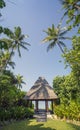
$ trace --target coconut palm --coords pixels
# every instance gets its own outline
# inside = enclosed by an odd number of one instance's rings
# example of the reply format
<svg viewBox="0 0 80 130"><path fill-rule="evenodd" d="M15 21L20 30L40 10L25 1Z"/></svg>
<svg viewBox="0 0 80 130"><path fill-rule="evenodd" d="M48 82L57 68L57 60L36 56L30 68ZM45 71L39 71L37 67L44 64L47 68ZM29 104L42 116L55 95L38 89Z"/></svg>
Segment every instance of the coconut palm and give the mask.
<svg viewBox="0 0 80 130"><path fill-rule="evenodd" d="M22 35L21 28L19 27L15 27L14 33L11 37L13 41L12 42L12 46L11 47L14 51L16 49L17 50L20 57L21 57L21 54L20 49L22 48L26 50L28 50L27 46L30 45L30 44L24 41L25 37L28 37L27 35L25 36L23 33Z"/></svg>
<svg viewBox="0 0 80 130"><path fill-rule="evenodd" d="M4 28L2 29L4 33L7 37L5 38L1 38L0 41L0 51L3 52L5 52L2 50L6 50L4 51L9 52L8 58L6 60L5 64L5 68L6 68L8 64L13 65L11 62L11 59L13 55L14 55L16 50L17 50L20 57L21 57L21 53L20 49L22 48L28 50L27 46L29 45L31 45L23 40L27 37L28 37L26 34L26 37L23 33L22 35L21 28L19 27L15 27L15 29L13 33L10 29L6 28ZM13 66L12 66L13 68L15 67Z"/></svg>
<svg viewBox="0 0 80 130"><path fill-rule="evenodd" d="M20 57L21 57L21 54L20 49L22 48L28 50L27 46L29 45L29 46L31 45L23 40L27 37L29 36L27 34L25 37L24 33L23 35L20 27L16 27L15 26L14 31L13 33L10 29L6 28L3 28L3 30L4 34L8 37L6 38L1 38L0 41L1 44L0 49L7 49L8 51L15 52L13 51L17 50Z"/></svg>
<svg viewBox="0 0 80 130"><path fill-rule="evenodd" d="M75 11L76 11L80 10L80 0L74 0L76 1L72 0L60 0L60 1L65 9L68 11L70 10L68 9L75 9Z"/></svg>
<svg viewBox="0 0 80 130"><path fill-rule="evenodd" d="M17 87L22 88L22 84L26 84L25 83L23 80L23 75L22 77L19 73L17 76L16 74L16 83Z"/></svg>
<svg viewBox="0 0 80 130"><path fill-rule="evenodd" d="M61 28L61 21L55 29L54 24L52 24L52 27L47 29L47 31L43 31L48 35L45 39L44 38L42 42L45 43L46 42L50 42L50 43L47 48L47 52L48 51L54 47L56 45L58 45L60 49L62 52L63 54L64 52L63 47L67 47L66 46L63 41L63 40L67 39L71 39L70 38L65 36L66 32L67 34L68 28L66 27Z"/></svg>

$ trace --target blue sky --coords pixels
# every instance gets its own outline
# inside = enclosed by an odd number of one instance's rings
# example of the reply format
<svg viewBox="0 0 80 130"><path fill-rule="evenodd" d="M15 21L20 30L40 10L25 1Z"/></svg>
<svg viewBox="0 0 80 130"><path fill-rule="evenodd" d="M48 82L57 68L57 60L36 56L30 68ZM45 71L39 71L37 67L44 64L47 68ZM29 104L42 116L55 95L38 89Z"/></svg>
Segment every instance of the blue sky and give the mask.
<svg viewBox="0 0 80 130"><path fill-rule="evenodd" d="M16 65L14 70L12 70L15 74L19 74L23 75L24 79L24 80L26 83L26 85L23 85L23 86L22 90L27 91L30 89L30 88L38 78L40 76L45 77L51 86L54 78L55 77L58 75L60 75L60 76L68 74L70 71L70 69L69 68L65 69L64 61L61 56L61 52L59 48L57 46L52 50L48 52L46 50L48 43L42 44L41 41L45 38L46 34L42 31L45 30L49 27L51 27L53 23L57 26L63 14L63 12L61 8L62 7L59 1L60 0L18 0L14 0L14 3L8 2L11 0L6 0L7 2L7 7L2 10L3 18L1 24L12 29L16 26L20 26L22 29L22 33L30 35L28 36L30 37L25 40L31 44L31 46L27 48L29 48L29 51L21 50L22 54L22 56L20 59L17 54L17 52L13 60L15 61ZM65 26L65 20L64 20L62 25ZM70 43L69 40L67 44L69 47ZM59 61L59 60L62 60L61 64Z"/></svg>

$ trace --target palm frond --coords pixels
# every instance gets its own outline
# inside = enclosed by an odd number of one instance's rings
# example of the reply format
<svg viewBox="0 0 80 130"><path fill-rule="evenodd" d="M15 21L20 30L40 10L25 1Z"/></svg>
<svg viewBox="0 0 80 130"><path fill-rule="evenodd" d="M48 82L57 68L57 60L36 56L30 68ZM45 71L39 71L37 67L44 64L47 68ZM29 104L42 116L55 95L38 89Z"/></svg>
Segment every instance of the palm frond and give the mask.
<svg viewBox="0 0 80 130"><path fill-rule="evenodd" d="M52 24L52 31L54 31L54 24Z"/></svg>
<svg viewBox="0 0 80 130"><path fill-rule="evenodd" d="M47 36L46 38L42 40L42 43L48 42L54 39L53 38L52 36Z"/></svg>
<svg viewBox="0 0 80 130"><path fill-rule="evenodd" d="M61 36L65 35L68 31L69 30L67 30L66 30L62 32L58 35Z"/></svg>
<svg viewBox="0 0 80 130"><path fill-rule="evenodd" d="M14 33L8 28L4 28L3 30L5 35L6 35L10 38L14 37Z"/></svg>
<svg viewBox="0 0 80 130"><path fill-rule="evenodd" d="M19 38L21 35L21 28L19 27L15 27L15 31L14 32L15 36Z"/></svg>
<svg viewBox="0 0 80 130"><path fill-rule="evenodd" d="M9 66L11 66L14 70L15 63L11 61L8 62Z"/></svg>
<svg viewBox="0 0 80 130"><path fill-rule="evenodd" d="M72 38L68 37L61 37L58 39L67 40L72 40Z"/></svg>
<svg viewBox="0 0 80 130"><path fill-rule="evenodd" d="M22 44L30 46L32 46L28 43L23 41L22 43L21 41Z"/></svg>
<svg viewBox="0 0 80 130"><path fill-rule="evenodd" d="M19 57L21 57L20 46L17 47L18 51Z"/></svg>
<svg viewBox="0 0 80 130"><path fill-rule="evenodd" d="M47 49L47 53L50 49L54 48L54 47L56 43L55 41L53 42L52 42L48 45Z"/></svg>
<svg viewBox="0 0 80 130"><path fill-rule="evenodd" d="M65 43L61 41L59 41L59 44L64 47L66 47Z"/></svg>
<svg viewBox="0 0 80 130"><path fill-rule="evenodd" d="M14 55L15 54L13 50L11 50L10 54L9 58L10 56L10 60Z"/></svg>
<svg viewBox="0 0 80 130"><path fill-rule="evenodd" d="M43 30L43 32L45 32L48 36L48 31L47 30Z"/></svg>
<svg viewBox="0 0 80 130"><path fill-rule="evenodd" d="M28 48L21 44L20 45L21 47L28 51ZM21 43L22 43L22 42L21 41Z"/></svg>
<svg viewBox="0 0 80 130"><path fill-rule="evenodd" d="M13 41L7 38L3 38L1 39L0 40L0 48L3 49L4 48L5 49L9 49L11 45L12 42Z"/></svg>

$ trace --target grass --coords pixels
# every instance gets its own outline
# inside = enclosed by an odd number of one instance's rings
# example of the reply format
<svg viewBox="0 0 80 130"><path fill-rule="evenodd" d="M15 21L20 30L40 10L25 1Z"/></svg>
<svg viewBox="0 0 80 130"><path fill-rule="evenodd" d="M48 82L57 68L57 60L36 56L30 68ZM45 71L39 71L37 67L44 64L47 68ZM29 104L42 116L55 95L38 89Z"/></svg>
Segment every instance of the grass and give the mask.
<svg viewBox="0 0 80 130"><path fill-rule="evenodd" d="M32 120L27 120L14 123L12 123L8 125L1 128L0 129L1 130L80 130L80 126L75 125L73 124L67 123L63 121L55 120L49 120L46 122L36 122L36 120L34 119Z"/></svg>

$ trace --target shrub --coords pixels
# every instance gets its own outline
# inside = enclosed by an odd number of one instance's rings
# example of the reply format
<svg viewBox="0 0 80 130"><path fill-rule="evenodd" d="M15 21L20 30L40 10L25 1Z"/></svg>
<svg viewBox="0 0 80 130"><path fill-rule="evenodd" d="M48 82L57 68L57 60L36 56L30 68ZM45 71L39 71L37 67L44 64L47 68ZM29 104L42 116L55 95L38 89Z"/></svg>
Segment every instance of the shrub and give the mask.
<svg viewBox="0 0 80 130"><path fill-rule="evenodd" d="M8 110L0 108L0 120L2 121L11 119L10 118L10 112Z"/></svg>
<svg viewBox="0 0 80 130"><path fill-rule="evenodd" d="M76 102L71 102L68 106L63 104L56 106L55 105L54 112L58 117L63 118L65 117L67 119L80 121L80 104L74 103Z"/></svg>
<svg viewBox="0 0 80 130"><path fill-rule="evenodd" d="M33 117L34 112L33 109L24 107L22 106L17 106L15 107L14 107L6 109L0 108L0 121L4 121L13 119L20 120L25 118L29 118Z"/></svg>
<svg viewBox="0 0 80 130"><path fill-rule="evenodd" d="M11 114L11 118L14 119L18 120L19 119L29 118L33 116L34 113L32 109L21 106L16 106L18 107L14 107L10 110Z"/></svg>

